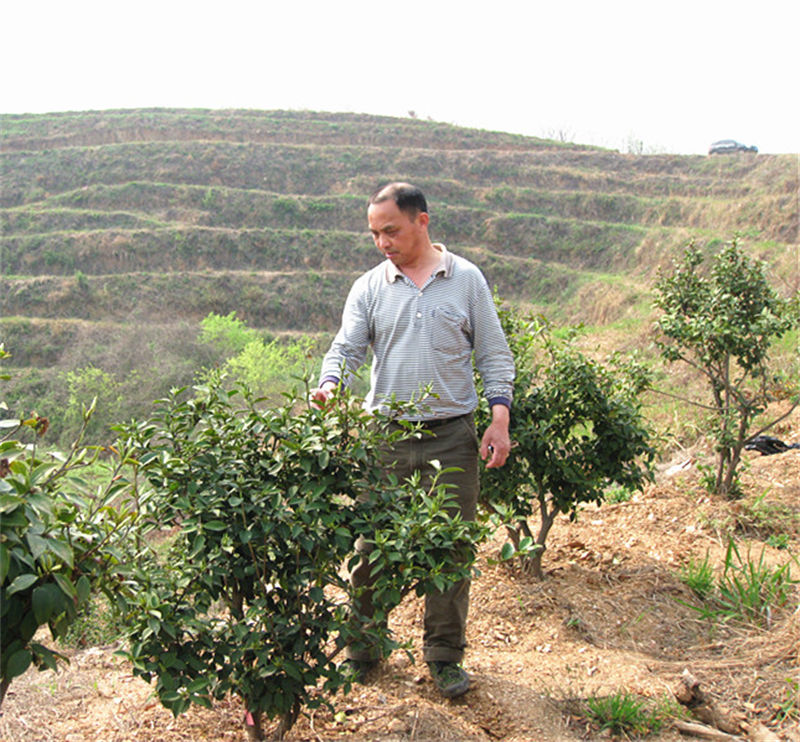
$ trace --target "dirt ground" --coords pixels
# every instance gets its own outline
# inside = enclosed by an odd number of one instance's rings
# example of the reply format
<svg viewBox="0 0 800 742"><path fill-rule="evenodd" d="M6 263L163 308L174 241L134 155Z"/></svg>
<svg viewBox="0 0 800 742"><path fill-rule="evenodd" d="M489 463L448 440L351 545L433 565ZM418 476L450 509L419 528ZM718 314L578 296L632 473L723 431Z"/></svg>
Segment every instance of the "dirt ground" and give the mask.
<svg viewBox="0 0 800 742"><path fill-rule="evenodd" d="M654 701L671 698L683 671L688 669L715 702L741 723L741 739L800 741L800 618L796 590L791 607L774 611L767 626L759 628L709 622L679 600L700 605L678 575L689 559L702 560L708 552L713 565L722 566L728 533L735 532L743 553L777 566L800 554L800 453L799 449L772 456L747 453L744 500L732 503L708 496L698 483L695 455L687 450L663 466L654 485L627 502L584 508L575 524L562 517L551 532L544 560L546 579L541 583L491 562L504 541L500 532L481 550L480 577L474 582L465 666L474 681L470 692L452 702L438 697L419 655L423 605L416 597L402 604L393 614L393 629L400 638L414 640L414 663L400 651L385 662L369 685L355 686L351 695L334 698L338 714L323 709L302 717L286 737L289 742L387 742L440 740L530 742L561 742L611 738L589 727L579 712L587 698L625 691ZM194 708L176 719L157 702L150 686L132 675L125 661L114 654L115 647L95 647L69 653L71 662L57 673L30 670L10 686L0 721L2 742L156 742L246 739L241 705L234 699L209 710ZM787 443L800 442L800 416L797 412L774 433ZM670 727L650 739L662 742L688 738ZM767 537L778 531L789 535L783 549L766 544ZM800 563L794 562L792 574L800 579Z"/></svg>

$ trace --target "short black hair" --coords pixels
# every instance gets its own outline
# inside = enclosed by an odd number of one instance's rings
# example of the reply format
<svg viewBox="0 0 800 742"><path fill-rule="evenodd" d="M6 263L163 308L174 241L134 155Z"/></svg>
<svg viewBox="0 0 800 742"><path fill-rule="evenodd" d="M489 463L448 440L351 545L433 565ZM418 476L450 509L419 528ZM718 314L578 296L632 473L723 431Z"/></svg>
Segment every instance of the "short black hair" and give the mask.
<svg viewBox="0 0 800 742"><path fill-rule="evenodd" d="M370 197L368 202L369 206L389 200L393 200L399 209L413 219L420 213L428 213L427 203L424 195L418 187L404 182L394 182L377 189Z"/></svg>

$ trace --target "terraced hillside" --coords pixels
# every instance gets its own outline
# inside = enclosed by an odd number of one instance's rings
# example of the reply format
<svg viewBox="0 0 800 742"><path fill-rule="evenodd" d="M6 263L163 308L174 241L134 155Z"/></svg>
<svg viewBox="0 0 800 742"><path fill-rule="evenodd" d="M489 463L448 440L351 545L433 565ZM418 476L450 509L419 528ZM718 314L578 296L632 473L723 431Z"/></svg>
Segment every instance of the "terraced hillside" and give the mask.
<svg viewBox="0 0 800 742"><path fill-rule="evenodd" d="M420 184L431 200L432 236L477 262L505 299L542 309L554 319L598 324L645 312L653 273L691 237L715 243L741 231L753 251L769 260L780 277L796 275L798 232L798 160L796 156L637 156L502 133L479 131L412 119L293 112L142 110L2 116L0 334L18 370L17 399L27 399L53 387L55 375L77 367L95 366L118 376L160 368L163 381L188 380L203 355L194 343L201 318L235 311L249 326L273 333L335 331L346 290L357 273L375 264L378 256L365 229L365 198L379 183L404 178Z"/></svg>

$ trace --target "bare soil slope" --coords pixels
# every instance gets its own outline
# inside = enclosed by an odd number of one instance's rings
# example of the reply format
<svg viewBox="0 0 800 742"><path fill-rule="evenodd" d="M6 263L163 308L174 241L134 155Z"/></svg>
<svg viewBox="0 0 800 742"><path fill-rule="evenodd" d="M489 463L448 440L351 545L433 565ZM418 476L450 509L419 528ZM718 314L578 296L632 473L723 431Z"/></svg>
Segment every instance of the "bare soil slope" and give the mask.
<svg viewBox="0 0 800 742"><path fill-rule="evenodd" d="M728 535L735 534L742 554L778 566L800 552L800 449L773 456L750 454L744 479L747 495L738 503L709 497L698 484L697 452L683 452L660 474L656 483L628 502L585 508L575 524L562 517L551 534L545 559L546 581L539 583L492 562L503 540L500 533L481 551L481 575L474 583L466 662L474 687L463 698L448 702L437 696L419 655L422 609L419 599L408 600L393 615L393 627L400 638L414 640L414 663L400 651L387 660L371 683L336 699L337 715L324 710L302 718L286 738L291 741L393 742L403 740L458 740L524 742L559 742L609 738L587 725L580 715L585 699L625 691L655 700L669 698L686 668L741 727L743 739L799 741L800 623L796 592L792 604L774 610L766 627L711 623L685 604L701 605L677 575L689 559L702 560L707 553L715 567L722 567ZM30 671L11 685L0 722L2 742L31 742L244 740L243 710L236 700L210 710L193 709L176 720L156 702L150 686L133 677L125 661L114 655L115 647L98 647L71 652L71 663L57 674ZM800 441L800 413L796 412L775 433L788 443ZM767 537L784 532L787 549L768 546ZM661 742L683 738L674 728L650 738ZM800 565L793 563L793 575L800 578Z"/></svg>

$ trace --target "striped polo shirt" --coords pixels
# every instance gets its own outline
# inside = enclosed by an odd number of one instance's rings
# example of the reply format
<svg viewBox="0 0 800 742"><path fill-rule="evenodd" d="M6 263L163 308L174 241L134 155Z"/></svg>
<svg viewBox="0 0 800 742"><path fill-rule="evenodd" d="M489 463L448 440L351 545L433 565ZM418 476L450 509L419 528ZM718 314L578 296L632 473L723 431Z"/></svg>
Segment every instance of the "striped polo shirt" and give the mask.
<svg viewBox="0 0 800 742"><path fill-rule="evenodd" d="M370 390L365 401L369 410L383 409L392 396L401 401L417 401L417 413L406 417L427 420L452 417L472 412L477 407L478 399L473 379L473 357L490 404L500 403L510 405L515 371L512 355L501 327L490 289L482 273L474 264L447 251L443 244L434 243L443 255L439 265L423 287L418 287L390 261L386 260L357 279L351 288L344 307L341 326L322 364L320 383L328 380L348 382L350 376L364 363L368 347L373 349ZM421 400L422 392L429 386L430 394Z"/></svg>

